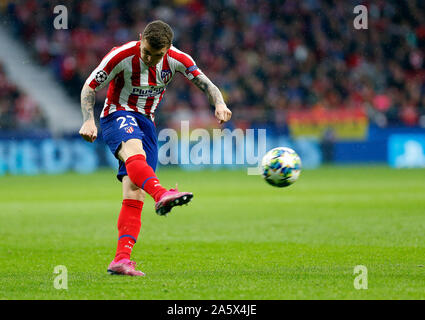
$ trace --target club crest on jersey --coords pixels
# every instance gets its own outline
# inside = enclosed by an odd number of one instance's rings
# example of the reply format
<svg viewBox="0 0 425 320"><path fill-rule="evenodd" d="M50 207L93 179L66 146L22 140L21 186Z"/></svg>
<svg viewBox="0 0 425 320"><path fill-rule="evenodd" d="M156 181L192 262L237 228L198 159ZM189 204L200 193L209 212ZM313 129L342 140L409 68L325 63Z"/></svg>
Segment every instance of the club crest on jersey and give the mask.
<svg viewBox="0 0 425 320"><path fill-rule="evenodd" d="M130 134L134 132L134 128L132 126L128 126L130 127L125 128L125 131Z"/></svg>
<svg viewBox="0 0 425 320"><path fill-rule="evenodd" d="M95 80L99 83L102 83L107 79L108 75L104 70L101 70L97 72L95 76Z"/></svg>
<svg viewBox="0 0 425 320"><path fill-rule="evenodd" d="M165 84L171 80L171 74L172 76L171 70L169 70L165 69L167 70L162 70L161 73L161 78Z"/></svg>

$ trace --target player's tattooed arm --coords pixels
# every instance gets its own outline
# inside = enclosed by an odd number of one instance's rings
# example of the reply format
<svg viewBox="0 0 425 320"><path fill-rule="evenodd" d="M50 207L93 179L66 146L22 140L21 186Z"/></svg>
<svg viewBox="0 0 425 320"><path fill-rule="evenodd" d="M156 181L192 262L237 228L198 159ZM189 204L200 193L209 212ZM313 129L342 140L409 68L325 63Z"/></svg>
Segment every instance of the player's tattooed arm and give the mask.
<svg viewBox="0 0 425 320"><path fill-rule="evenodd" d="M195 77L192 81L192 83L196 85L199 88L205 93L206 93L210 104L215 105L219 103L224 103L224 101L222 95L220 91L211 81L208 77L202 74Z"/></svg>
<svg viewBox="0 0 425 320"><path fill-rule="evenodd" d="M97 139L97 128L95 124L94 117L95 92L95 91L86 84L85 84L81 92L81 108L83 116L83 124L79 132L79 133L86 141L93 142Z"/></svg>
<svg viewBox="0 0 425 320"><path fill-rule="evenodd" d="M84 122L88 120L94 120L94 113L95 95L95 91L87 85L85 84L81 92L81 108L83 116L83 120Z"/></svg>
<svg viewBox="0 0 425 320"><path fill-rule="evenodd" d="M230 120L232 113L227 107L225 103L222 95L220 91L211 81L208 77L203 74L196 76L192 81L191 79L192 83L202 90L207 96L210 103L215 106L215 115L220 124L229 120Z"/></svg>

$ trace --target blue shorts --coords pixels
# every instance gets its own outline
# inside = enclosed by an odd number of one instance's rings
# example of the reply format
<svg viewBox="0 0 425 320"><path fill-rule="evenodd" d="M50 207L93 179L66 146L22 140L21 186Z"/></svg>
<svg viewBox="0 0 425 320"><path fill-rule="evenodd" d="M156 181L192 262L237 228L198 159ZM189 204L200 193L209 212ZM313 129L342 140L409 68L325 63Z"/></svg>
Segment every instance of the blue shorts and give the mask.
<svg viewBox="0 0 425 320"><path fill-rule="evenodd" d="M119 162L119 167L117 177L121 182L124 175L128 175L126 169L124 162L118 159L117 154L122 142L125 142L131 139L140 139L143 144L143 148L146 154L146 160L148 164L155 171L158 159L157 135L155 126L153 122L142 114L136 112L122 111L116 111L105 117L100 119L100 126L102 130L103 139Z"/></svg>

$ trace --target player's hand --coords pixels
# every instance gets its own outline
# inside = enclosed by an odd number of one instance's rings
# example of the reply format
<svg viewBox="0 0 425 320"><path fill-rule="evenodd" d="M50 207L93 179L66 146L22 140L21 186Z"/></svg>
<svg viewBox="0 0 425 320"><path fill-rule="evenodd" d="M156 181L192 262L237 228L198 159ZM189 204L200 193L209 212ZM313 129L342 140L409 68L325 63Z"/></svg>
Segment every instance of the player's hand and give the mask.
<svg viewBox="0 0 425 320"><path fill-rule="evenodd" d="M79 133L85 140L89 142L93 142L96 140L97 136L97 128L95 124L94 120L90 119L92 120L86 120L83 124L79 132Z"/></svg>
<svg viewBox="0 0 425 320"><path fill-rule="evenodd" d="M215 109L215 116L217 119L219 123L223 123L229 121L232 115L232 112L227 108L226 104L222 103L218 104L216 104Z"/></svg>

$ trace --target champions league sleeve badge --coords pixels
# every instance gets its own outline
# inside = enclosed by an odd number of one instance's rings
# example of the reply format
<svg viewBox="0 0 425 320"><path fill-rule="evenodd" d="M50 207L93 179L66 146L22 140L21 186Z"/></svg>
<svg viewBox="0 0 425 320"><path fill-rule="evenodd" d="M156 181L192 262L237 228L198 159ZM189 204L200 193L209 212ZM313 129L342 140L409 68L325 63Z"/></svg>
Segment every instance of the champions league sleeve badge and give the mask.
<svg viewBox="0 0 425 320"><path fill-rule="evenodd" d="M96 73L95 79L99 84L102 83L107 79L108 75L104 70L101 70Z"/></svg>

